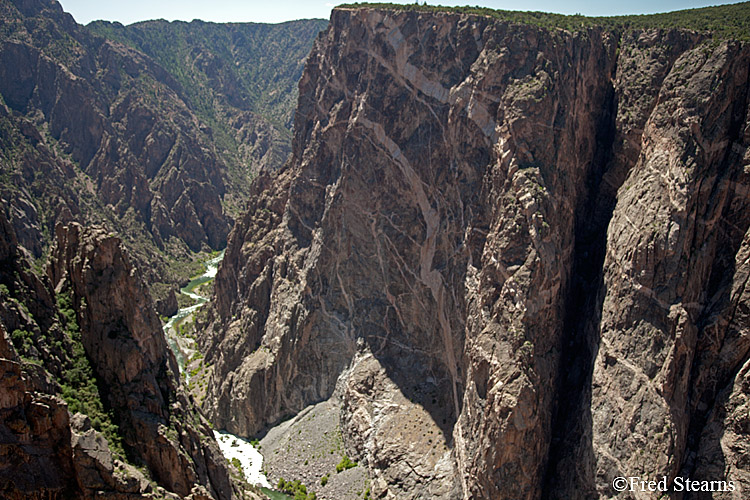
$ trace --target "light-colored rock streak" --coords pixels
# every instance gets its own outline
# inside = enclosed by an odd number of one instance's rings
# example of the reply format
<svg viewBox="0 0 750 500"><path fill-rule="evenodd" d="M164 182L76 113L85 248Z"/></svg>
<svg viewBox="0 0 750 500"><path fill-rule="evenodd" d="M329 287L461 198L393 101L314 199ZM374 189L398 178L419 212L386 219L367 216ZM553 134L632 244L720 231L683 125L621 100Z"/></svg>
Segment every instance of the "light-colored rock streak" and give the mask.
<svg viewBox="0 0 750 500"><path fill-rule="evenodd" d="M402 77L416 89L424 94L437 100L442 103L448 102L450 92L438 82L432 80L425 76L421 70L408 62L408 58L411 51L406 43L402 34L391 18L386 18L385 23L390 29L386 38L396 54L395 59L396 73Z"/></svg>
<svg viewBox="0 0 750 500"><path fill-rule="evenodd" d="M400 79L404 80L423 94L445 104L455 105L459 99L465 101L464 108L469 119L475 123L486 137L496 139L496 123L487 109L478 99L478 91L470 80L450 89L446 88L438 82L427 77L420 69L408 62L409 49L399 28L391 18L387 18L383 21L390 29L386 38L396 54L395 58L395 68L377 54L370 50L369 55L375 59ZM429 108L433 115L437 118L437 116L430 106L422 100L418 100Z"/></svg>
<svg viewBox="0 0 750 500"><path fill-rule="evenodd" d="M441 274L432 268L432 262L435 254L437 233L440 226L440 218L438 213L430 204L422 181L398 146L385 132L382 126L369 120L360 112L355 116L355 122L370 130L398 167L409 185L419 207L426 226L426 237L420 248L420 280L429 288L438 309L437 314L446 354L446 363L451 374L454 404L456 415L460 414L457 385L457 377L455 353L451 329L445 306L444 288Z"/></svg>

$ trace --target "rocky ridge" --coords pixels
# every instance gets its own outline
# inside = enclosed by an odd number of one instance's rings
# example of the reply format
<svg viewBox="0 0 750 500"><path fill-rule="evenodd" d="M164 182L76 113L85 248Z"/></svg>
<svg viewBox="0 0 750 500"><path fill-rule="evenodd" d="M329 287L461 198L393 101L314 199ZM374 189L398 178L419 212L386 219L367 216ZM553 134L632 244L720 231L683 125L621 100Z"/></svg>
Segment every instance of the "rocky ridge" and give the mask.
<svg viewBox="0 0 750 500"><path fill-rule="evenodd" d="M58 226L55 247L52 251L48 275L57 292L69 289L82 334L82 344L100 381L106 389L108 402L116 416L126 450L133 450L152 472L156 481L181 497L188 496L195 485L205 485L215 498L231 498L231 484L225 464L208 424L193 407L182 390L176 362L168 347L158 318L137 272L128 262L119 239L100 231L85 229L75 223L66 227Z"/></svg>
<svg viewBox="0 0 750 500"><path fill-rule="evenodd" d="M191 24L181 31L181 58L177 62L165 60L157 49L151 58L146 49L166 46L177 25L156 22L142 26L151 42L141 47L108 39L76 23L55 0L1 0L0 15L0 195L5 201L2 207L15 230L21 246L40 264L53 239L55 224L73 222L105 226L121 236L150 286L162 315L176 311L175 286L190 273L184 268L198 251L223 249L229 230L251 180L259 168L275 169L284 162L289 150L289 131L285 129L284 114L292 114L291 88L301 69L302 59L289 61L275 57L276 68L256 64L260 57L256 46L243 43L247 37L270 27L236 27L235 32L206 47L202 42L203 29L222 31L222 27ZM299 38L286 37L286 49L306 52L321 21L301 21L295 25L275 27L274 37L284 39L284 32L294 32ZM271 81L259 98L254 82L239 81L236 74L243 68L261 66L254 77ZM274 81L278 86L275 100L265 108L251 105L271 92ZM99 28L128 42L129 26L109 29ZM278 115L279 126L263 115L271 110Z"/></svg>
<svg viewBox="0 0 750 500"><path fill-rule="evenodd" d="M136 23L128 26L102 21L93 22L86 26L86 30L132 47L148 55L173 75L182 88L181 95L203 122L210 126L210 135L217 145L217 151L231 170L244 170L254 175L262 169L274 170L283 165L291 149L291 134L298 82L310 47L317 33L325 28L328 22L319 18L276 24L238 23L219 24L195 20L189 23L159 20ZM236 212L246 194L246 182L232 186L231 200L227 202Z"/></svg>
<svg viewBox="0 0 750 500"><path fill-rule="evenodd" d="M370 471L373 498L570 498L615 497L611 481L618 476L644 475L732 481L740 495L747 490L747 307L748 171L750 163L750 46L733 40L713 41L696 32L675 29L622 31L593 27L571 33L462 13L361 8L335 8L329 28L316 42L302 77L291 161L282 172L257 179L247 215L234 226L216 281L212 319L200 338L211 372L205 409L218 426L249 437L314 403L334 397L341 401L341 426L345 448Z"/></svg>
<svg viewBox="0 0 750 500"><path fill-rule="evenodd" d="M198 120L180 98L173 78L151 60L130 48L91 35L81 28L54 1L12 2L5 0L2 13L5 30L1 54L3 108L8 127L21 131L4 149L25 151L21 158L6 158L10 164L20 170L18 188L36 189L47 169L31 164L37 144L44 151L53 150L52 156L68 155L62 170L50 164L51 175L62 175L63 185L71 186L77 180L82 188L96 196L100 204L114 213L111 219L133 219L129 221L163 247L173 234L193 250L200 249L201 244L218 247L224 244L229 224L221 209L221 197L225 191L226 174L215 175L226 169L211 148ZM77 215L87 205L74 197L67 208L69 216ZM61 196L50 193L43 197L48 203Z"/></svg>

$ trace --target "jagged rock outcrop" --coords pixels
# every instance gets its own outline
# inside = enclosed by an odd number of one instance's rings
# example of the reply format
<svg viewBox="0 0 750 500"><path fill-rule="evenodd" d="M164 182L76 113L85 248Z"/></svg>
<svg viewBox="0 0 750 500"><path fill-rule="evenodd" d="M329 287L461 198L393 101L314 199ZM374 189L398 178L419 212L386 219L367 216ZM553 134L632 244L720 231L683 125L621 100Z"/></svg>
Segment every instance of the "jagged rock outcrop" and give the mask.
<svg viewBox="0 0 750 500"><path fill-rule="evenodd" d="M60 327L57 309L49 285L30 271L11 224L0 211L0 250L2 293L0 305L0 392L3 396L0 406L0 432L4 448L0 459L0 494L9 499L46 498L53 496L90 498L94 496L115 499L148 497L155 489L138 470L119 460L113 459L106 441L101 434L88 426L84 442L80 441L78 421L89 422L81 415L70 416L69 407L61 397L63 374L71 368L68 340ZM99 444L97 455L90 455L84 443L92 438Z"/></svg>
<svg viewBox="0 0 750 500"><path fill-rule="evenodd" d="M57 227L57 240L48 276L40 279L27 264L9 221L0 211L0 284L0 434L3 443L0 455L0 495L4 498L105 498L115 500L135 498L161 498L224 499L254 497L233 482L210 427L180 387L175 360L168 349L156 314L137 271L130 265L120 240L99 229L85 229L76 224ZM76 412L92 410L91 417Z"/></svg>
<svg viewBox="0 0 750 500"><path fill-rule="evenodd" d="M0 402L0 432L3 444L0 456L0 475L3 483L0 492L5 498L44 498L47 492L68 493L75 491L75 476L73 470L69 416L66 405L60 398L50 395L40 394L24 374L21 363L16 360L12 360L4 329L0 328L0 379L2 386Z"/></svg>
<svg viewBox="0 0 750 500"><path fill-rule="evenodd" d="M740 493L748 479L745 368L748 358L746 300L750 115L748 107L750 46L730 40L713 42L690 30L624 30L590 27L573 33L468 14L361 8L335 8L328 30L317 39L301 81L292 159L278 176L259 179L246 216L234 226L217 280L213 319L199 338L212 371L205 408L216 425L250 436L338 390L344 441L355 458L370 469L373 496L384 498L581 498L618 496L611 484L616 476L685 477L733 481Z"/></svg>
<svg viewBox="0 0 750 500"><path fill-rule="evenodd" d="M40 384L39 377L44 378L43 370L22 363L8 344L4 330L0 325L0 385L2 397L0 404L0 433L3 443L0 461L1 494L8 499L39 499L57 496L68 498L105 498L115 500L131 498L150 498L155 491L151 484L136 468L113 458L106 440L88 424L83 427L75 422L88 422L85 416L76 413L72 422L67 404L59 397L48 393L51 382Z"/></svg>
<svg viewBox="0 0 750 500"><path fill-rule="evenodd" d="M175 359L168 347L158 318L138 273L129 263L119 239L100 230L88 230L75 223L67 226L58 226L48 272L51 281L59 292L69 288L80 326L82 343L94 371L106 388L106 397L117 418L124 445L148 466L158 483L181 497L203 494L216 498L232 498L232 486L223 457L208 425L183 392Z"/></svg>

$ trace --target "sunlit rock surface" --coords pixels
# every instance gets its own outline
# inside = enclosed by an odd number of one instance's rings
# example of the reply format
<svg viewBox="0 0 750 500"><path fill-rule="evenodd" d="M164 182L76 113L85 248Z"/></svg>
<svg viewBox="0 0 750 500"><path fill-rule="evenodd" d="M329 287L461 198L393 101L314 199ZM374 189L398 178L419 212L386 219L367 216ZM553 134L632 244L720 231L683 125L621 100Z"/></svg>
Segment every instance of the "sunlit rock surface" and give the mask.
<svg viewBox="0 0 750 500"><path fill-rule="evenodd" d="M329 28L316 42L301 81L292 159L282 172L257 179L246 216L236 224L217 278L213 321L199 339L213 370L204 407L219 427L249 437L339 390L343 441L355 459L369 468L373 496L384 498L582 498L616 496L611 485L615 476L691 476L747 482L744 367L748 359L746 280L749 210L748 45L736 42L710 43L690 31L654 30L622 34L591 27L574 34L471 15L335 8Z"/></svg>

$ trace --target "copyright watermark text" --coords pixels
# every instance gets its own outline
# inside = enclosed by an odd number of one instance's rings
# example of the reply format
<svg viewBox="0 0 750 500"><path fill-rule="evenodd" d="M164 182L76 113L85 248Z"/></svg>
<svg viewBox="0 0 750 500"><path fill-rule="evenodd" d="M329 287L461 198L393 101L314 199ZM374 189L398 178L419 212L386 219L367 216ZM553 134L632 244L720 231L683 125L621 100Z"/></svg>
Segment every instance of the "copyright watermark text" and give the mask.
<svg viewBox="0 0 750 500"><path fill-rule="evenodd" d="M616 492L623 492L627 491L632 492L732 492L737 488L732 480L693 480L678 476L670 483L665 475L658 480L632 476L625 477L622 476L614 478L612 485Z"/></svg>

